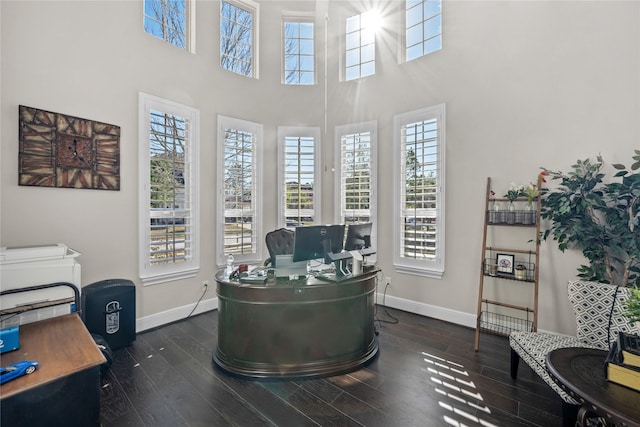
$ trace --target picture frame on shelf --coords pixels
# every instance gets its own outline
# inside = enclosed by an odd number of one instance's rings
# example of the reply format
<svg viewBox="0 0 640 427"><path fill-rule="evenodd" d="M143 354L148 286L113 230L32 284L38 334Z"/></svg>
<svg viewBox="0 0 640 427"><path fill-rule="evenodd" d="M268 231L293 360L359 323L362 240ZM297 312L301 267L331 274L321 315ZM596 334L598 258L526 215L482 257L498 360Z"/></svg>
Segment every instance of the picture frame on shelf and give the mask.
<svg viewBox="0 0 640 427"><path fill-rule="evenodd" d="M497 269L498 273L506 274L510 274L510 275L514 274L515 255L511 254L501 253L496 254L496 259Z"/></svg>

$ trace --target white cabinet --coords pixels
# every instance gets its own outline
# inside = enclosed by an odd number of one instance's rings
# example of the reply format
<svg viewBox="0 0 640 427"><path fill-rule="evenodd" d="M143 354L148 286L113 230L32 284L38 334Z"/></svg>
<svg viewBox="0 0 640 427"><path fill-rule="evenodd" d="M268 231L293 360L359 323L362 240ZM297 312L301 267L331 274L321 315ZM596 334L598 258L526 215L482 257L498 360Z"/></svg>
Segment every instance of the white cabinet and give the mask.
<svg viewBox="0 0 640 427"><path fill-rule="evenodd" d="M0 290L4 291L59 282L66 282L75 285L80 292L81 284L81 267L76 258L81 254L63 244L20 247L0 247ZM22 315L18 321L12 322L4 321L4 326L14 323L24 323L66 313L76 310L73 304L74 293L72 289L65 286L3 295L0 299L0 311L5 314L9 312L20 312L29 307L50 307L46 310L42 308L28 315Z"/></svg>

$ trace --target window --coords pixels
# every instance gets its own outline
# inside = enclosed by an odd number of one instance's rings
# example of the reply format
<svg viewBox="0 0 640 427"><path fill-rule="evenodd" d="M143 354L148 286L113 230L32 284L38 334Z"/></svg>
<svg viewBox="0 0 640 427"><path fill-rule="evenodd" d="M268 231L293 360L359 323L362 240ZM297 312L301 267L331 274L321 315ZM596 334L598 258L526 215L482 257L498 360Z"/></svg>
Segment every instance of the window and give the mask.
<svg viewBox="0 0 640 427"><path fill-rule="evenodd" d="M284 47L284 52L283 56L284 60L283 71L284 69L283 83L293 85L311 85L315 84L315 58L314 35L314 23L309 20L302 20L299 18L285 18L283 25Z"/></svg>
<svg viewBox="0 0 640 427"><path fill-rule="evenodd" d="M377 182L376 163L376 133L377 123L373 121L360 124L340 126L336 127L337 161L336 193L339 199L336 203L337 209L337 221L347 224L354 223L373 222L372 242L375 242L377 219L376 186Z"/></svg>
<svg viewBox="0 0 640 427"><path fill-rule="evenodd" d="M378 20L375 11L370 11L363 14L357 15L347 18L346 23L346 39L345 80L351 80L376 74L375 73L375 31Z"/></svg>
<svg viewBox="0 0 640 427"><path fill-rule="evenodd" d="M445 105L435 106L396 116L394 120L394 159L395 199L394 264L399 271L410 273L418 273L439 279L444 271L445 238L444 219L445 136Z"/></svg>
<svg viewBox="0 0 640 427"><path fill-rule="evenodd" d="M145 32L180 48L195 52L195 44L191 35L196 32L191 31L193 22L195 2L188 0L144 0L144 26Z"/></svg>
<svg viewBox="0 0 640 427"><path fill-rule="evenodd" d="M217 233L218 239L218 265L224 265L226 255L232 254L236 262L247 262L260 261L263 237L261 229L261 207L262 181L261 176L262 140L262 125L242 120L222 116L218 116L218 187L219 195L218 204L219 216Z"/></svg>
<svg viewBox="0 0 640 427"><path fill-rule="evenodd" d="M195 276L199 269L199 251L198 180L199 110L145 94L139 93L140 133L139 137L140 145L140 237L139 242L140 276L145 284L149 284Z"/></svg>
<svg viewBox="0 0 640 427"><path fill-rule="evenodd" d="M441 0L406 0L405 29L406 57L406 61L410 61L417 58L434 52L442 48Z"/></svg>
<svg viewBox="0 0 640 427"><path fill-rule="evenodd" d="M292 227L299 225L310 225L319 223L320 217L320 128L293 127L278 127L278 154L279 159L278 170L279 219L281 226Z"/></svg>
<svg viewBox="0 0 640 427"><path fill-rule="evenodd" d="M241 1L221 1L220 28L220 50L221 64L222 68L248 77L257 77L256 66L256 56L255 51L257 28L257 17L258 5L247 0Z"/></svg>

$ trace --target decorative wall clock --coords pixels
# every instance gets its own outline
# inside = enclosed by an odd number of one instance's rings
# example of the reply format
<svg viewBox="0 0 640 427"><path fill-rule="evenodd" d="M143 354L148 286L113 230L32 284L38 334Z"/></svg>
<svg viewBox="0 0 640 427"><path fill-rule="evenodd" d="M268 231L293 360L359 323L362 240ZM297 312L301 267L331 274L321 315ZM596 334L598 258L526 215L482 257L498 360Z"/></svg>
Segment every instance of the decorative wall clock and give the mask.
<svg viewBox="0 0 640 427"><path fill-rule="evenodd" d="M120 127L117 126L19 105L19 185L33 186L115 190L120 190Z"/></svg>

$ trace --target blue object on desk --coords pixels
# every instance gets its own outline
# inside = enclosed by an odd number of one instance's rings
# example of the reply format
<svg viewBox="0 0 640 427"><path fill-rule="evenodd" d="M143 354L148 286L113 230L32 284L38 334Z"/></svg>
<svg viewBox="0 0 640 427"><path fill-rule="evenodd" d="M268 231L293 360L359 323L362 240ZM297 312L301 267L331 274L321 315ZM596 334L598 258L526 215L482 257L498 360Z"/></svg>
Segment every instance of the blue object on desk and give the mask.
<svg viewBox="0 0 640 427"><path fill-rule="evenodd" d="M15 350L19 348L19 327L18 325L6 328L0 330L0 354L6 352Z"/></svg>
<svg viewBox="0 0 640 427"><path fill-rule="evenodd" d="M24 360L15 363L6 367L0 367L0 384L3 384L18 377L35 372L39 365L37 361Z"/></svg>

